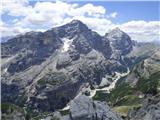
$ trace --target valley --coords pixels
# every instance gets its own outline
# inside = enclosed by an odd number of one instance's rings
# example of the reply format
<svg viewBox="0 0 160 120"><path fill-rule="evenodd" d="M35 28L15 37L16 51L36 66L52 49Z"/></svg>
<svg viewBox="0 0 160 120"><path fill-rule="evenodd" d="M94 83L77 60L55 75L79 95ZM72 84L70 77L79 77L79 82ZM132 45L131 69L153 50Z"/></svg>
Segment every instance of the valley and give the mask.
<svg viewBox="0 0 160 120"><path fill-rule="evenodd" d="M44 32L30 32L16 36L3 43L2 42L1 56L2 66L1 64L2 73L1 77L2 97L2 116L4 120L12 119L21 120L53 120L107 120L111 119L118 120L136 120L139 118L147 118L146 120L153 117L158 118L158 116L152 113L156 105L159 105L160 69L160 46L153 43L140 43L133 41L129 35L118 28L116 28L110 31L103 36L92 30L85 24L78 20L74 20L62 26L53 28ZM148 108L153 105L153 110ZM144 116L140 116L142 112ZM156 110L159 111L159 106ZM147 111L144 110L146 106ZM149 101L151 98L151 104Z"/></svg>

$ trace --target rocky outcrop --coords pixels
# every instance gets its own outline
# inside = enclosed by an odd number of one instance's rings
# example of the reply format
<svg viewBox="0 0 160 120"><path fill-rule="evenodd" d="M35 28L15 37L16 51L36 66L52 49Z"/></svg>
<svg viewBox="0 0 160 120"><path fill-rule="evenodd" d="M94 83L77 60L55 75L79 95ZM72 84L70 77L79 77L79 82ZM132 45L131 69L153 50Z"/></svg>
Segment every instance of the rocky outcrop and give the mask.
<svg viewBox="0 0 160 120"><path fill-rule="evenodd" d="M158 50L156 51L149 57L145 59L136 65L133 69L131 73L127 76L126 81L130 83L130 85L135 86L138 81L138 79L143 78L147 79L153 74L157 72L159 72L160 68L160 51Z"/></svg>
<svg viewBox="0 0 160 120"><path fill-rule="evenodd" d="M115 71L122 71L126 70L127 66L123 63L123 59L121 59L121 55L124 55L131 51L132 45L130 42L130 37L123 32L119 30L113 31L106 36L101 36L97 33L88 28L85 24L78 20L73 20L73 21L65 25L51 29L45 32L31 32L21 35L15 37L2 44L2 92L2 102L11 102L20 105L24 106L24 104L32 109L36 109L38 111L53 111L57 109L63 108L66 104L78 94L83 84L88 83L93 86L99 86L103 77L107 74L114 74ZM67 49L64 50L66 43L70 43L67 45ZM118 59L113 59L116 53ZM65 39L69 42L64 42ZM13 91L12 88L16 88Z"/></svg>
<svg viewBox="0 0 160 120"><path fill-rule="evenodd" d="M118 28L116 28L110 31L110 32L105 35L105 39L106 37L110 42L111 47L113 52L112 57L112 58L116 59L120 59L118 58L121 57L121 55L125 55L129 53L130 52L131 52L133 45L133 44L130 37L125 33Z"/></svg>
<svg viewBox="0 0 160 120"><path fill-rule="evenodd" d="M70 65L71 65L72 60L71 59L69 55L65 55L61 54L63 55L59 56L59 59L58 57L56 68L59 69L64 68Z"/></svg>
<svg viewBox="0 0 160 120"><path fill-rule="evenodd" d="M129 112L128 119L131 120L159 120L160 118L160 95L153 97L149 97L146 99L144 104L143 107L142 107L137 110L133 110Z"/></svg>
<svg viewBox="0 0 160 120"><path fill-rule="evenodd" d="M80 96L78 97L72 101L71 102L70 104L71 118L74 120L91 119L92 119L94 115L94 109L92 100L88 97L84 96Z"/></svg>
<svg viewBox="0 0 160 120"><path fill-rule="evenodd" d="M99 102L95 102L91 99L88 97L84 95L80 95L82 96L79 96L73 100L71 101L70 106L70 114L71 120L111 120L109 119L116 120L121 120L121 119L118 115L113 112L112 111L107 104Z"/></svg>
<svg viewBox="0 0 160 120"><path fill-rule="evenodd" d="M30 117L29 119L33 120L37 119L50 120L122 120L117 114L113 112L109 106L104 102L94 101L90 98L89 97L84 95L79 95L81 96L78 96L69 103L69 109L61 110L50 113L39 114L39 116L35 117ZM28 115L30 114L28 113L27 113ZM14 118L13 120L15 120Z"/></svg>
<svg viewBox="0 0 160 120"><path fill-rule="evenodd" d="M4 103L2 104L1 105L1 116L2 114L1 119L4 120L26 120L26 116L25 111L21 108L12 104Z"/></svg>
<svg viewBox="0 0 160 120"><path fill-rule="evenodd" d="M1 74L2 96L2 102L7 102L15 104L19 106L28 108L36 112L52 112L61 109L79 93L84 84L87 84L93 87L98 87L103 79L107 75L113 75L117 72L122 72L132 65L134 65L139 58L144 58L142 54L137 57L136 55L145 49L139 49L145 45L138 46L138 53L135 48L136 43L133 42L128 35L119 29L115 29L111 31L104 36L102 36L88 28L85 24L78 20L73 20L72 22L46 31L47 32L31 32L11 38L6 42L2 43L1 48L2 57ZM82 118L85 120L94 118L94 120L107 120L111 118L116 120L120 119L110 110L108 106L103 103L95 102L85 96L81 96L72 101L71 110L71 114L72 118L77 120ZM149 68L151 62L155 62L158 64L152 69L158 68L159 59L154 57L145 61L142 67ZM143 54L150 56L147 51ZM147 50L153 48L151 45ZM65 118L69 119L70 115ZM155 56L159 56L159 52ZM85 107L77 107L81 105ZM82 101L86 101L86 104Z"/></svg>

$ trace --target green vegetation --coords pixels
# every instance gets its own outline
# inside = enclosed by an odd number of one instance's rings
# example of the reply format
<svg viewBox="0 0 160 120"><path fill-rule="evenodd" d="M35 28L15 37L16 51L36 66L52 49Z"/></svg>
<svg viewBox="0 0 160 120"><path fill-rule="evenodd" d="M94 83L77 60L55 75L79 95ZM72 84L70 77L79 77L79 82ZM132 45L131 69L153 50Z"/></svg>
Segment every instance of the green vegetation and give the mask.
<svg viewBox="0 0 160 120"><path fill-rule="evenodd" d="M158 88L160 88L160 71L155 73L151 75L150 76L149 78L145 78L141 77L139 71L135 70L131 72L134 72L139 78L139 79L136 85L136 86L133 87L129 85L130 84L123 81L125 81L124 79L126 78L121 78L118 82L115 89L112 90L110 94L106 93L104 92L106 91L97 91L96 95L93 98L94 100L105 101L110 105L113 106L114 110L115 111L119 113L119 114L125 118L127 115L129 110L132 109L137 109L141 107L142 105L142 101L145 94L149 94L156 95L158 92Z"/></svg>
<svg viewBox="0 0 160 120"><path fill-rule="evenodd" d="M122 99L118 101L116 105L117 106L124 105L128 106L133 105L141 104L141 100L138 96L134 95L128 95L124 96L123 98L120 98Z"/></svg>
<svg viewBox="0 0 160 120"><path fill-rule="evenodd" d="M126 105L135 104L139 103L139 99L138 97L133 95L135 91L136 90L129 85L130 84L125 83L121 84L122 85L116 87L116 89L113 89L110 94L106 93L102 91L97 91L96 95L92 98L95 100L106 101L110 104L114 106L116 105L120 106L118 105Z"/></svg>
<svg viewBox="0 0 160 120"><path fill-rule="evenodd" d="M38 116L30 118L32 120L39 120L44 119L49 116L53 116L51 114L46 112L47 113L43 112L45 113L40 113ZM57 118L57 120L58 120L58 119Z"/></svg>
<svg viewBox="0 0 160 120"><path fill-rule="evenodd" d="M32 112L34 111L29 108L27 108L25 109L26 113L26 120L30 120L32 117L36 117L38 114L34 112Z"/></svg>
<svg viewBox="0 0 160 120"><path fill-rule="evenodd" d="M136 92L143 95L144 94L156 94L157 92L157 88L160 87L159 80L160 82L160 72L159 72L152 74L148 79L140 78L136 86L135 87L131 87L128 83L124 82L123 82L119 85L117 85L115 89L112 90L110 94L105 93L102 91L97 91L97 92L93 99L95 100L106 101L110 103L112 103L113 106L118 105L118 106L123 105L133 105L141 103L141 97L140 99L138 95L135 95Z"/></svg>
<svg viewBox="0 0 160 120"><path fill-rule="evenodd" d="M159 80L160 82L160 71L158 72L157 72L151 75L148 79L140 78L137 84L136 89L141 91L146 94L148 93L151 94L156 94L157 92L157 88L160 87Z"/></svg>
<svg viewBox="0 0 160 120"><path fill-rule="evenodd" d="M29 109L24 110L24 109L20 107L10 103L3 103L1 104L2 118L4 120L10 120L14 118L15 120L14 115L18 115L15 117L27 120L38 120L43 119L49 116L51 116L51 120L61 120L55 116L51 113L50 112L36 113Z"/></svg>
<svg viewBox="0 0 160 120"><path fill-rule="evenodd" d="M38 79L38 84L42 86L46 84L46 81L42 79L40 79L39 81Z"/></svg>
<svg viewBox="0 0 160 120"><path fill-rule="evenodd" d="M129 110L134 109L132 110L138 109L143 105L139 104L138 105L128 106L122 106L114 107L113 110L114 111L118 113L118 114L124 118L126 118L128 114Z"/></svg>
<svg viewBox="0 0 160 120"><path fill-rule="evenodd" d="M16 116L18 117L22 117L26 119L27 120L29 120L33 117L39 115L37 114L36 114L31 110L29 108L27 109L23 109L23 108L10 103L3 103L1 104L2 118L4 120L8 120L13 119L13 116L16 115L20 115L21 113L21 116Z"/></svg>
<svg viewBox="0 0 160 120"><path fill-rule="evenodd" d="M129 84L125 83L123 83L123 84L119 86L111 92L112 93L108 96L107 101L114 101L112 103L116 104L117 102L118 101L122 98L127 95L129 95L133 94L134 90L134 88L132 88Z"/></svg>
<svg viewBox="0 0 160 120"><path fill-rule="evenodd" d="M107 97L108 97L108 93L106 93L102 91L97 91L95 97L94 95L93 100L106 101Z"/></svg>
<svg viewBox="0 0 160 120"><path fill-rule="evenodd" d="M38 85L43 86L47 84L54 85L60 84L66 80L68 79L64 73L58 72L53 72L55 73L49 72L46 76L39 80L38 81Z"/></svg>
<svg viewBox="0 0 160 120"><path fill-rule="evenodd" d="M27 110L27 115L28 115L28 118L26 118L26 120L40 120L40 119L44 119L48 117L51 117L51 120L60 120L59 118L56 117L56 116L54 116L54 114L52 112L43 112L43 113L34 114L34 112L32 113L32 111ZM71 112L69 110L61 110L59 111L62 116L67 115ZM34 115L33 114L34 114Z"/></svg>
<svg viewBox="0 0 160 120"><path fill-rule="evenodd" d="M13 113L16 109L16 111L20 111L20 112L24 113L23 109L13 104L9 103L3 103L2 102L1 107L2 115L3 113L8 114Z"/></svg>
<svg viewBox="0 0 160 120"><path fill-rule="evenodd" d="M126 117L128 113L129 110L132 109L132 106L117 106L119 107L115 107L114 106L113 111L117 112L120 116Z"/></svg>
<svg viewBox="0 0 160 120"><path fill-rule="evenodd" d="M61 110L60 112L62 116L70 114L70 110L69 109L67 110Z"/></svg>
<svg viewBox="0 0 160 120"><path fill-rule="evenodd" d="M6 120L19 119L24 119L25 117L25 111L22 109L24 108L22 108L10 103L2 103L1 105L2 119L2 120Z"/></svg>

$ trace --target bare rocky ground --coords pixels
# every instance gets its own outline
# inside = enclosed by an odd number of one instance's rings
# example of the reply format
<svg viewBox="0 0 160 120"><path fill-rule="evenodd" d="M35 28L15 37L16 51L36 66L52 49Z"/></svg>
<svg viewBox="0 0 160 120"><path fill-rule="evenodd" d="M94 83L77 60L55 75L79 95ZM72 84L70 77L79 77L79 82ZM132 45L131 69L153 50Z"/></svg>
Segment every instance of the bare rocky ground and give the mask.
<svg viewBox="0 0 160 120"><path fill-rule="evenodd" d="M6 42L2 43L1 48L1 59L2 63L1 67L2 103L8 103L3 105L5 110L2 115L6 119L32 119L36 118L42 114L47 114L49 118L45 119L56 119L56 116L60 116L58 111L62 109L71 101L78 101L82 99L86 99L87 105L91 106L86 108L88 113L83 112L86 109L82 109L82 113L80 112L76 114L75 111L79 109L76 104L71 105L75 108L66 113L69 114L65 119L79 120L107 120L112 119L117 120L121 118L116 115L116 113L112 112L106 103L101 103L93 101L89 98L83 95L74 99L81 91L83 87L88 86L92 89L101 89L100 87L108 86L114 84L114 80L107 77L108 76L114 77L116 73L126 73L128 68L131 71L127 78L133 78L125 80L133 86L137 84L138 79L131 70L138 69L134 66L143 62L145 70L140 69L141 75L148 77L158 69L159 71L159 53L157 53L159 46L149 43L136 43L125 33L118 28L112 30L104 36L101 36L97 33L91 30L84 24L80 21L74 19L72 22L62 26L51 29L45 32L31 32L13 37ZM20 107L10 107L10 103ZM100 84L105 80L105 84ZM7 118L8 113L11 117ZM86 106L83 101L82 105ZM155 66L151 68L151 70L149 66ZM110 119L106 117L110 115ZM89 105L94 103L95 105ZM53 117L49 117L50 114ZM17 115L17 118L13 117ZM16 109L19 108L19 111ZM61 117L60 119L65 118Z"/></svg>

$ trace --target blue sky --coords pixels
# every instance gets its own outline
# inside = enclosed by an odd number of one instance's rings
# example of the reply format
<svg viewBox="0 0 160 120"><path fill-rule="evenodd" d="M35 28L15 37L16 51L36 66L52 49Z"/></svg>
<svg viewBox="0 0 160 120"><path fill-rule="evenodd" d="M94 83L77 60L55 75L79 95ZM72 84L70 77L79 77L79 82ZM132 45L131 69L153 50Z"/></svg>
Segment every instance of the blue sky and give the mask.
<svg viewBox="0 0 160 120"><path fill-rule="evenodd" d="M118 11L119 14L116 19L115 22L121 22L119 23L126 22L133 20L137 20L154 21L159 20L158 12L159 6L159 2L100 2L99 5L101 4L102 5L106 8L108 12ZM97 4L99 3L94 3Z"/></svg>
<svg viewBox="0 0 160 120"><path fill-rule="evenodd" d="M160 12L159 6L160 8L160 2L158 1L126 1L110 1L106 2L102 1L95 1L94 3L94 0L87 2L87 0L85 1L78 2L73 0L72 2L67 2L70 3L77 3L81 5L79 6L82 6L88 3L91 3L95 5L99 5L105 7L107 11L107 13L111 13L117 11L120 13L114 21L115 22L122 23L127 22L133 20L137 20L154 21L158 21L160 18L159 14L160 16L159 10ZM30 2L31 5L33 6L37 3L34 1Z"/></svg>
<svg viewBox="0 0 160 120"><path fill-rule="evenodd" d="M95 5L99 5L105 7L107 11L107 13L111 13L117 11L119 13L116 19L113 19L115 23L116 22L122 23L127 22L133 20L139 20L152 21L156 21L160 19L159 6L160 8L160 2L156 1L132 1L128 2L128 1L119 2L115 1L111 2L111 1L106 2L102 1L97 1L95 2L90 2L93 3ZM82 5L86 4L88 2L84 2L78 2Z"/></svg>
<svg viewBox="0 0 160 120"><path fill-rule="evenodd" d="M2 10L1 15L2 13L1 28L2 36L9 36L16 35L20 33L24 33L30 31L44 31L53 27L62 25L67 23L74 19L78 19L85 23L90 28L102 35L109 31L111 29L118 27L129 34L133 39L140 41L150 41L159 40L160 28L160 19L159 21L160 15L159 11L160 2L156 1L135 1L129 2L125 1L121 2L115 1L111 2L111 1L106 2L102 1L91 1L86 2L86 1L79 2L75 1L69 2L55 1L57 2L51 2L51 0L43 2L39 2L23 0L6 0L2 2Z"/></svg>

